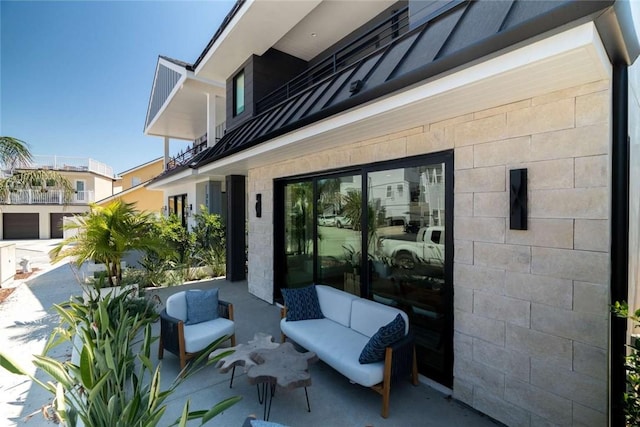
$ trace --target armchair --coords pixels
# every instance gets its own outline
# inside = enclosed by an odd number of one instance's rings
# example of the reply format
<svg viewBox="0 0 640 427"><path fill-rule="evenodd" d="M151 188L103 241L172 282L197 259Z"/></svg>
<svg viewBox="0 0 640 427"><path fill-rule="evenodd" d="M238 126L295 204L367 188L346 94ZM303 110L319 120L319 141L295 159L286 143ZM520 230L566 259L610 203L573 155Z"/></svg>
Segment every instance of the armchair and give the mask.
<svg viewBox="0 0 640 427"><path fill-rule="evenodd" d="M206 302L212 301L208 318L212 319L197 322L189 321L189 305L187 301L187 292L195 291L181 291L167 298L166 305L160 315L161 329L159 345L158 359L162 359L165 349L179 357L181 369L184 369L188 360L194 357L214 341L224 336L229 336L231 346L235 346L235 327L233 319L233 305L225 301L217 300L217 288L215 294L215 298ZM190 294L190 301L194 301L194 298L200 299L200 294ZM202 298L210 297L211 293L203 291L196 291L202 293Z"/></svg>

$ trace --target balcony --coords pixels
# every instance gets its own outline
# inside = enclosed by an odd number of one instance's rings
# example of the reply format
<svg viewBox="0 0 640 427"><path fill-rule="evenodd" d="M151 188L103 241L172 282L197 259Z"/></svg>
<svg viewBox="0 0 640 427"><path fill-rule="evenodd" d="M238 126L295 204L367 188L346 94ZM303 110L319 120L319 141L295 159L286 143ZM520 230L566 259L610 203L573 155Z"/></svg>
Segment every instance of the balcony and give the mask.
<svg viewBox="0 0 640 427"><path fill-rule="evenodd" d="M349 66L362 60L408 31L409 27L408 7L404 7L379 23L346 45L338 49L332 54L256 102L256 114L259 114L293 97L308 88L315 85Z"/></svg>
<svg viewBox="0 0 640 427"><path fill-rule="evenodd" d="M90 172L108 177L113 179L114 174L113 169L109 166L103 163L90 158L49 155L34 155L30 164L21 166L22 169L48 169L60 171L67 171Z"/></svg>
<svg viewBox="0 0 640 427"><path fill-rule="evenodd" d="M208 146L208 137L206 133L204 135L194 141L191 147L181 151L175 156L170 158L166 165L166 170L168 171L177 168L177 167L189 164L197 155L205 150ZM215 127L215 142L219 141L223 137L226 130L226 122L223 122Z"/></svg>
<svg viewBox="0 0 640 427"><path fill-rule="evenodd" d="M0 199L0 204L15 205L61 205L65 204L65 195L64 190L58 189L26 189L22 190L15 190L10 192L4 197ZM78 191L70 195L72 196L66 203L71 204L87 204L91 202L95 202L95 196L93 191Z"/></svg>

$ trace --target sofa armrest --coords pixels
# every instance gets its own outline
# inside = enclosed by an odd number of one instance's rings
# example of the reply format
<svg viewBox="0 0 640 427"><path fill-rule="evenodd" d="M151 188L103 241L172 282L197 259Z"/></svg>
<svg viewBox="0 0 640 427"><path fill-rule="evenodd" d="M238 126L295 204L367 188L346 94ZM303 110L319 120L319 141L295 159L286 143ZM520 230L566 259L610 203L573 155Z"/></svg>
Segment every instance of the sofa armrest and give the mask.
<svg viewBox="0 0 640 427"><path fill-rule="evenodd" d="M413 334L410 333L387 348L391 350L391 362L390 371L391 381L394 382L400 378L406 379L408 375L412 375L414 371L415 357L415 340ZM387 364L387 360L385 360L385 364Z"/></svg>
<svg viewBox="0 0 640 427"><path fill-rule="evenodd" d="M233 304L229 302L221 300L219 300L218 303L218 316L221 317L231 320L234 320Z"/></svg>
<svg viewBox="0 0 640 427"><path fill-rule="evenodd" d="M160 314L161 331L160 332L163 347L173 353L178 355L180 348L180 330L184 328L184 322L180 319L170 316L164 308Z"/></svg>

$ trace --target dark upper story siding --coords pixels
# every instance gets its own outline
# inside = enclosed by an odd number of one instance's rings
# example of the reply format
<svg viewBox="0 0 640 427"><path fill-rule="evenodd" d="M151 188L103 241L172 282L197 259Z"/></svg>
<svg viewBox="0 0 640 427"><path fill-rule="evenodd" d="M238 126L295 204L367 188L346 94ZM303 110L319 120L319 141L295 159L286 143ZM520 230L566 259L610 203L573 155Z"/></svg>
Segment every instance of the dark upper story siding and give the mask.
<svg viewBox="0 0 640 427"><path fill-rule="evenodd" d="M262 56L253 55L227 79L226 86L226 125L229 130L249 119L255 115L255 102L282 85L306 69L307 62L295 57L274 49L270 49ZM234 116L233 82L234 78L243 69L245 74L245 111L237 116Z"/></svg>

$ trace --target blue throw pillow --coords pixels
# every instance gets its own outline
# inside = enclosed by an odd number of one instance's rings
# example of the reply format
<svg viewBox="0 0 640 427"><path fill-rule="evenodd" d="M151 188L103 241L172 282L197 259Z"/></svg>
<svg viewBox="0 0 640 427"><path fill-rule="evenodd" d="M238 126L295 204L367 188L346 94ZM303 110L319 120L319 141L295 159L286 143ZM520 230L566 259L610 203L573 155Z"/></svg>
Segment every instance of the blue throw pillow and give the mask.
<svg viewBox="0 0 640 427"><path fill-rule="evenodd" d="M294 289L281 289L287 309L287 321L293 321L313 319L322 319L324 317L320 308L315 285L312 285L307 287Z"/></svg>
<svg viewBox="0 0 640 427"><path fill-rule="evenodd" d="M405 336L405 322L402 316L398 314L395 319L388 324L380 328L370 339L363 349L359 357L359 362L362 364L374 363L384 360L386 347L391 345Z"/></svg>
<svg viewBox="0 0 640 427"><path fill-rule="evenodd" d="M185 325L190 325L212 320L218 317L218 288L205 291L199 290L189 290L185 291L186 304L187 308L187 320L185 321Z"/></svg>

